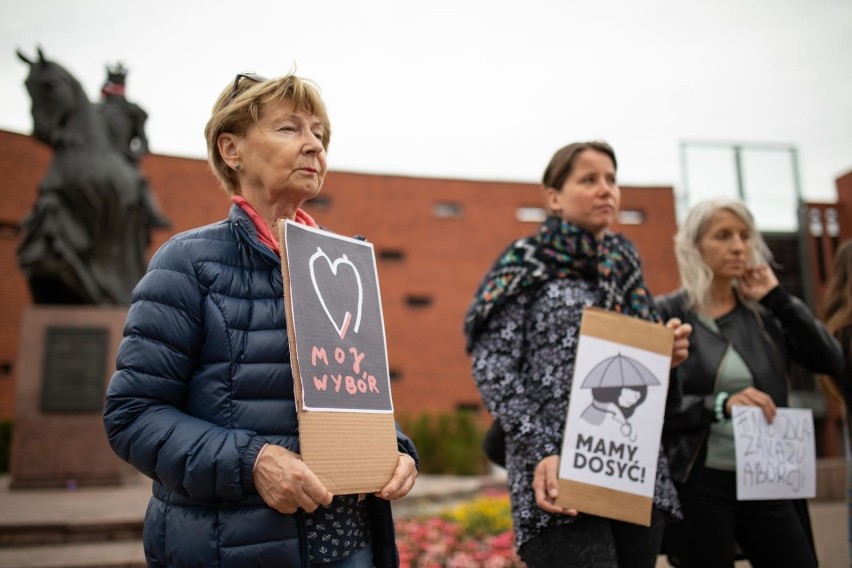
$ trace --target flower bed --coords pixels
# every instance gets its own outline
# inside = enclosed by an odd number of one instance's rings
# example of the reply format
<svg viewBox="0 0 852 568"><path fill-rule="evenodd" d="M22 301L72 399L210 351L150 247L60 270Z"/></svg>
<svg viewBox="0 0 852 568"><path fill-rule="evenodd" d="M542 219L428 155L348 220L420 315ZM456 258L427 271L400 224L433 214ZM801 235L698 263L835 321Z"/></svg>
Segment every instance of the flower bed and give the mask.
<svg viewBox="0 0 852 568"><path fill-rule="evenodd" d="M508 497L505 492L487 493L471 501L445 511L440 516L403 519L396 521L397 541L402 568L521 568L525 566L516 555L511 527L511 517Z"/></svg>

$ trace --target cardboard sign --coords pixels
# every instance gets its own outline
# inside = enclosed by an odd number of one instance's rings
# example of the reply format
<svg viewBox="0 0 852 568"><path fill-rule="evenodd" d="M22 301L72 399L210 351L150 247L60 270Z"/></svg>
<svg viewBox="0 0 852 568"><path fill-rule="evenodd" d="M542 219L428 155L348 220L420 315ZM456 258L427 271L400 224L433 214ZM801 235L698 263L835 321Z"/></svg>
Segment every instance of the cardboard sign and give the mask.
<svg viewBox="0 0 852 568"><path fill-rule="evenodd" d="M765 500L814 498L816 494L816 457L813 416L811 409L778 408L773 424L768 424L763 413L759 408L746 406L732 406L732 415L735 439L737 492L737 500Z"/></svg>
<svg viewBox="0 0 852 568"><path fill-rule="evenodd" d="M336 235L289 221L280 221L279 225L286 314L299 424L301 454L304 461L333 494L372 493L382 488L391 478L397 462L398 454L386 349L385 334L373 247L369 243Z"/></svg>
<svg viewBox="0 0 852 568"><path fill-rule="evenodd" d="M649 526L667 392L674 333L662 325L594 308L587 308L582 318L560 462L557 505L604 517Z"/></svg>

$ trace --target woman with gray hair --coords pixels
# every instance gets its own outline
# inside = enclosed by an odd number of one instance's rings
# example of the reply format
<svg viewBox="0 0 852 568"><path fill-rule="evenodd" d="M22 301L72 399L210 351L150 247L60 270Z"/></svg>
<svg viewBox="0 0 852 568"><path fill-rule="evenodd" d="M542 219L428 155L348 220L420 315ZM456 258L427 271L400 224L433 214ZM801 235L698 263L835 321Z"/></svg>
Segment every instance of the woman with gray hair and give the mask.
<svg viewBox="0 0 852 568"><path fill-rule="evenodd" d="M687 214L674 240L683 289L656 301L663 318L677 317L693 326L688 360L679 368L683 398L678 408L667 413L663 439L686 520L669 528L669 558L679 566L733 566L737 543L753 566L786 566L807 567L816 565L806 508L789 500L737 501L732 407L738 405L759 407L769 423L774 419L778 407L788 406L788 372L793 361L813 371L831 373L843 367L841 348L802 302L782 289L770 265L771 255L746 205L733 199L716 199L698 204Z"/></svg>

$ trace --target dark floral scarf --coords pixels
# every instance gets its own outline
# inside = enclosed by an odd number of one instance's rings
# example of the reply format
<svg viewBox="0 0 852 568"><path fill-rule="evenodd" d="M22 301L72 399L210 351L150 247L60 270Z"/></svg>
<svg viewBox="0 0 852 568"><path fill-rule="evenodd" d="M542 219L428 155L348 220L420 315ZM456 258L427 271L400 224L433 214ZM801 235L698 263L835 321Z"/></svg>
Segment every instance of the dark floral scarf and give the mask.
<svg viewBox="0 0 852 568"><path fill-rule="evenodd" d="M621 234L606 233L599 243L590 232L550 215L536 234L516 241L507 248L484 278L465 317L464 327L468 352L491 315L504 304L523 290L557 279L569 278L596 281L601 292L597 306L609 310L653 321L660 321L652 298L645 284L638 254L630 241Z"/></svg>

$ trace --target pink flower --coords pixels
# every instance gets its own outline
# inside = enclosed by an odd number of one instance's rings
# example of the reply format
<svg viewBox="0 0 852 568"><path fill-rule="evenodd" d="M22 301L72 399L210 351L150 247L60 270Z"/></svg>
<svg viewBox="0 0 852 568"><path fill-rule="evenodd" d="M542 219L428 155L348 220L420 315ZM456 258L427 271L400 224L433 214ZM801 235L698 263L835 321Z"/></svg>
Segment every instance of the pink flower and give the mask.
<svg viewBox="0 0 852 568"><path fill-rule="evenodd" d="M402 568L526 568L516 555L512 530L505 530L497 534L483 533L483 527L499 527L511 524L508 518L508 500L505 490L483 492L490 500L479 499L472 501L466 510L462 504L462 511L470 511L468 515L447 515L397 520L396 525L400 564Z"/></svg>

